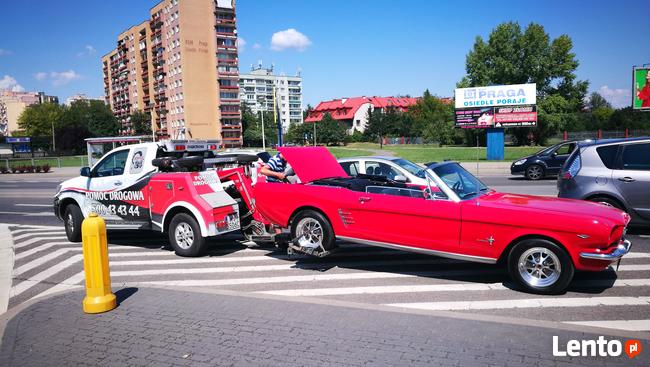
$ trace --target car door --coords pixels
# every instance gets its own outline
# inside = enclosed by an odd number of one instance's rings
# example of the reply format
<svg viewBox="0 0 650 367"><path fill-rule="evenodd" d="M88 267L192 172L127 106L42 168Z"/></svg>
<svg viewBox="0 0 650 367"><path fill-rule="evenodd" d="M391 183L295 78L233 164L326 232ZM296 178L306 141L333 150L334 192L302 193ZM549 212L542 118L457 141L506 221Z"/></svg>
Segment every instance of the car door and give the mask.
<svg viewBox="0 0 650 367"><path fill-rule="evenodd" d="M103 157L93 168L91 172L91 176L88 182L88 191L86 195L85 215L92 211L97 213L110 223L115 222L123 222L119 214L120 197L115 193L125 186L125 171L129 155L130 149L126 148L114 151Z"/></svg>
<svg viewBox="0 0 650 367"><path fill-rule="evenodd" d="M356 192L357 203L352 204L352 213L359 236L363 239L390 245L395 245L424 250L451 252L457 252L459 247L460 225L460 205L453 201L444 199L440 200L426 199L421 190L403 189L384 187L378 187L375 191L371 185L366 193ZM413 194L417 190L420 195ZM411 194L404 193L411 190Z"/></svg>
<svg viewBox="0 0 650 367"><path fill-rule="evenodd" d="M638 143L623 145L619 158L619 163L613 171L612 176L614 184L620 193L635 212L644 219L650 220L650 143Z"/></svg>
<svg viewBox="0 0 650 367"><path fill-rule="evenodd" d="M558 146L551 154L547 163L547 174L552 175L557 175L561 168L575 148L577 144L574 142L570 142Z"/></svg>

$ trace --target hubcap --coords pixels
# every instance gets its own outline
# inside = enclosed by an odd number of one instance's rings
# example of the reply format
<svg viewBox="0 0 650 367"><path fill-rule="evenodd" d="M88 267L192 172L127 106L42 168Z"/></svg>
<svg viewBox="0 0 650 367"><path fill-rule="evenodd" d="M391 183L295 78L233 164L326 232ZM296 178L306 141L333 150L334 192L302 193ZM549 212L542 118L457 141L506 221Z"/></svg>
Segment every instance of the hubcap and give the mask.
<svg viewBox="0 0 650 367"><path fill-rule="evenodd" d="M541 170L540 168L536 166L533 166L528 169L529 174L529 178L533 179L534 180L539 179L541 176Z"/></svg>
<svg viewBox="0 0 650 367"><path fill-rule="evenodd" d="M522 279L531 286L536 287L546 287L552 285L559 279L561 272L561 266L558 257L549 249L542 247L535 247L524 252L520 257L518 263L519 272Z"/></svg>
<svg viewBox="0 0 650 367"><path fill-rule="evenodd" d="M74 220L72 214L68 214L67 221L68 228L70 233L74 232Z"/></svg>
<svg viewBox="0 0 650 367"><path fill-rule="evenodd" d="M319 222L312 218L302 218L297 225L296 235L298 238L298 242L300 246L314 248L322 246L323 238L323 231L321 226Z"/></svg>
<svg viewBox="0 0 650 367"><path fill-rule="evenodd" d="M184 222L180 222L176 227L175 232L175 236L176 242L181 249L187 249L191 247L194 241L194 235L192 227L188 224Z"/></svg>
<svg viewBox="0 0 650 367"><path fill-rule="evenodd" d="M609 207L613 207L613 205L607 202L603 201L599 201L598 203Z"/></svg>

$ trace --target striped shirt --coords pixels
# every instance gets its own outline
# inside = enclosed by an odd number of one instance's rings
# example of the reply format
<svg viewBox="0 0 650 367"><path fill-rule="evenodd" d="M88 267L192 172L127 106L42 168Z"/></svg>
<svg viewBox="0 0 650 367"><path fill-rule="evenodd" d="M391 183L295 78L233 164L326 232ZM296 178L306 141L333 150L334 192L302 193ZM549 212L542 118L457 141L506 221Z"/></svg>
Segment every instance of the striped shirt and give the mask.
<svg viewBox="0 0 650 367"><path fill-rule="evenodd" d="M270 170L274 172L283 173L286 167L286 162L281 158L279 153L273 157L269 159L266 165ZM267 176L267 182L281 182L280 180L275 177L269 176Z"/></svg>

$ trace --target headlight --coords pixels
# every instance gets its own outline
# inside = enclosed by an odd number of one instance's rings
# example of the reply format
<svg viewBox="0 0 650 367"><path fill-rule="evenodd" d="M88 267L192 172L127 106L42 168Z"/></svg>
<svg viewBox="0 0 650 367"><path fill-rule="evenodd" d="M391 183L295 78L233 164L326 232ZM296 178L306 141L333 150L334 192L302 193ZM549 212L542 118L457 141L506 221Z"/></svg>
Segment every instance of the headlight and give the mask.
<svg viewBox="0 0 650 367"><path fill-rule="evenodd" d="M520 165L524 164L527 160L528 159L522 159L520 160L519 160L515 162L514 161L514 165Z"/></svg>

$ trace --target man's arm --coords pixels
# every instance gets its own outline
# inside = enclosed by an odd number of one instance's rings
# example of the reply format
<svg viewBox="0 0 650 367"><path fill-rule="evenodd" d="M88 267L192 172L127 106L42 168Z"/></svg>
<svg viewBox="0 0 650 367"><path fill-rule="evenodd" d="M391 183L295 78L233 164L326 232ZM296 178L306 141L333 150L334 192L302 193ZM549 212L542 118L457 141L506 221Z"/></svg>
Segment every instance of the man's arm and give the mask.
<svg viewBox="0 0 650 367"><path fill-rule="evenodd" d="M265 165L261 168L260 173L266 176L274 177L280 180L284 180L285 179L285 175L284 173L272 171L269 167Z"/></svg>

